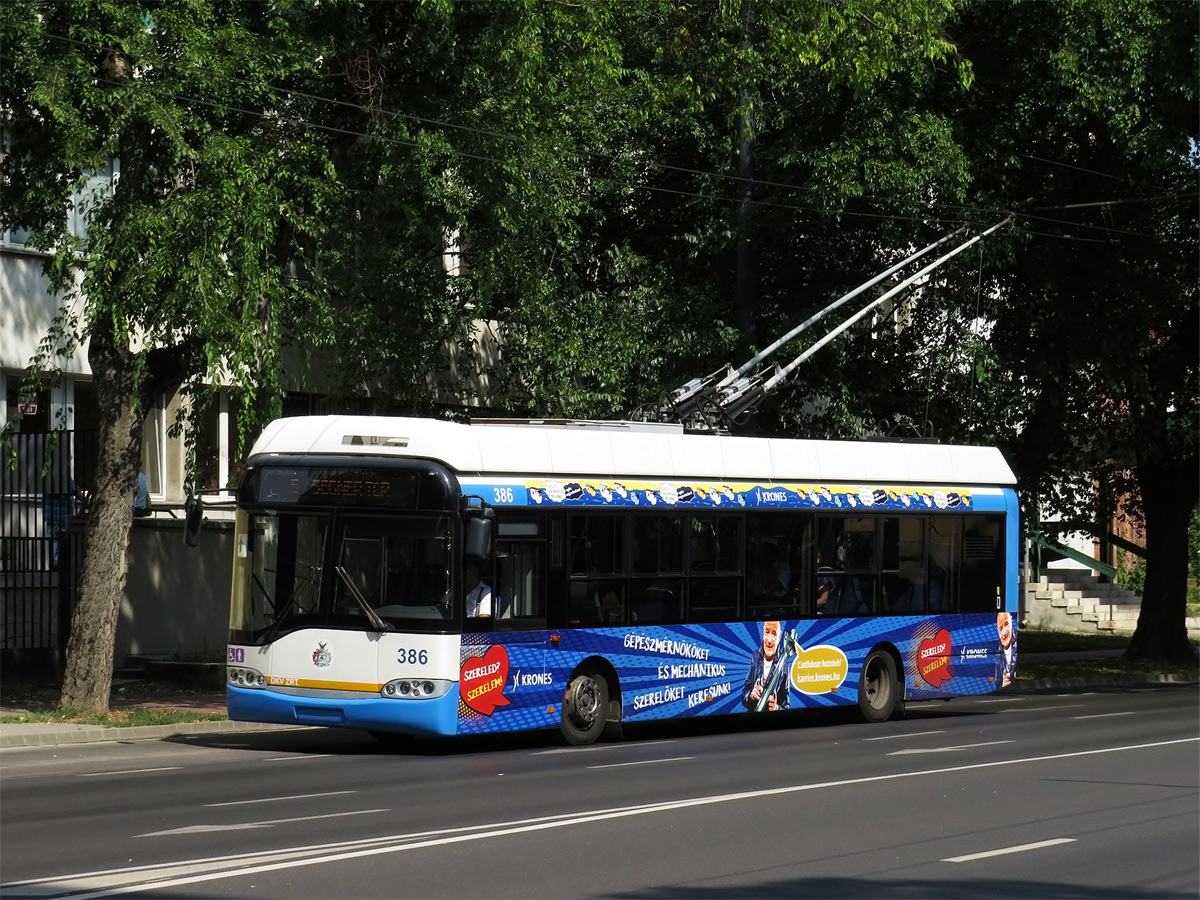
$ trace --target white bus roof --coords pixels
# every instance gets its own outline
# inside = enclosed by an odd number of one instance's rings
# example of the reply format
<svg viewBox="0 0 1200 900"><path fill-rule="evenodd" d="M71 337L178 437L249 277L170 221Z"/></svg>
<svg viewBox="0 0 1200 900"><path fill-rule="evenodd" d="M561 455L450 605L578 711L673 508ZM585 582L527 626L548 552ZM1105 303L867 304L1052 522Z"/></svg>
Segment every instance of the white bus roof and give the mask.
<svg viewBox="0 0 1200 900"><path fill-rule="evenodd" d="M284 418L271 423L252 448L251 461L264 462L263 456L307 454L425 458L438 461L463 476L567 476L581 478L780 482L851 482L1009 486L1017 480L998 449L987 447L876 441L828 441L683 434L681 427L634 422L589 422L574 420L504 424L494 420L469 425L421 418L342 416Z"/></svg>

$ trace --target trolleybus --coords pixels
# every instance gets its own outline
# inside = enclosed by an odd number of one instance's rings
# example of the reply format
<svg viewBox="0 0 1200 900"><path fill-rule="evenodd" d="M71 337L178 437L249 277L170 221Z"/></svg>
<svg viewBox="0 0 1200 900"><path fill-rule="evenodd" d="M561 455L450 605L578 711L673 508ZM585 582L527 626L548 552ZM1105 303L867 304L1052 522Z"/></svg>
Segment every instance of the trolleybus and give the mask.
<svg viewBox="0 0 1200 900"><path fill-rule="evenodd" d="M472 734L529 729L560 729L568 743L588 743L630 721L857 705L867 721L885 721L909 702L994 691L1015 676L1018 509L1014 476L997 449L924 443L817 441L685 434L679 426L629 422L451 422L412 418L330 416L278 419L257 440L237 491L227 684L228 715L233 720L359 728L379 736Z"/></svg>

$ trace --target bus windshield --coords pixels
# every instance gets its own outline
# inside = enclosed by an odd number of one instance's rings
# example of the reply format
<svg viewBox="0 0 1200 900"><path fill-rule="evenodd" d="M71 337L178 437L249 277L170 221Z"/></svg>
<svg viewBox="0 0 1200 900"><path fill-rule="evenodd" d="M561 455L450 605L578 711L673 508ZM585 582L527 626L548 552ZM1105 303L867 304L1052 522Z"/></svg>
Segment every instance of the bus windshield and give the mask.
<svg viewBox="0 0 1200 900"><path fill-rule="evenodd" d="M264 512L249 514L238 525L245 528L243 564L235 567L234 598L230 626L235 641L265 642L298 628L317 626L360 630L371 627L365 603L375 615L399 629L410 631L444 631L453 612L449 601L451 562L451 521L447 515L384 515L330 510L317 513Z"/></svg>

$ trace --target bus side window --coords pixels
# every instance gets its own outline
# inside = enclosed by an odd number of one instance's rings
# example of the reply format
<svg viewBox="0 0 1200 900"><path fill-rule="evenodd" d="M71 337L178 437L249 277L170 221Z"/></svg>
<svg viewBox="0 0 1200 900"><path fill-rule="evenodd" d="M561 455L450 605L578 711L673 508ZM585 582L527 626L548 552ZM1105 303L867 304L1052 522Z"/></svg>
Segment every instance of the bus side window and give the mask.
<svg viewBox="0 0 1200 900"><path fill-rule="evenodd" d="M995 612L1002 608L1002 572L1003 522L999 516L965 516L966 529L963 538L962 569L960 579L961 592L959 612Z"/></svg>
<svg viewBox="0 0 1200 900"><path fill-rule="evenodd" d="M929 599L928 612L933 613L955 612L957 605L957 587L962 549L962 515L933 515L929 517L928 537L926 551L929 576Z"/></svg>

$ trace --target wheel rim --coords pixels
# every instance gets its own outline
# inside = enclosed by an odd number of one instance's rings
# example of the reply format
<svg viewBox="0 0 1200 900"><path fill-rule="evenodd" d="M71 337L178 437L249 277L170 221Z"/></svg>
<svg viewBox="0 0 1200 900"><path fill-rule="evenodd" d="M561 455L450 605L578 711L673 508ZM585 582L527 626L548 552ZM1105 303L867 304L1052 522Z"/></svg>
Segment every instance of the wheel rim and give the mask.
<svg viewBox="0 0 1200 900"><path fill-rule="evenodd" d="M572 683L568 696L568 715L573 724L585 730L596 722L599 711L599 689L594 679L589 676L581 676Z"/></svg>
<svg viewBox="0 0 1200 900"><path fill-rule="evenodd" d="M891 686L886 676L886 667L880 659L876 659L871 661L866 673L865 682L865 691L868 702L871 708L877 710L885 708L890 698Z"/></svg>

